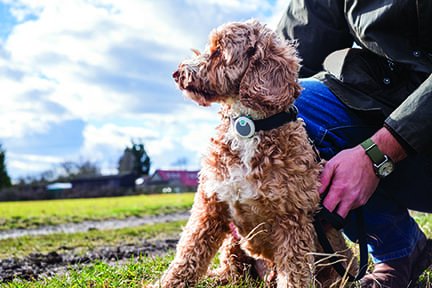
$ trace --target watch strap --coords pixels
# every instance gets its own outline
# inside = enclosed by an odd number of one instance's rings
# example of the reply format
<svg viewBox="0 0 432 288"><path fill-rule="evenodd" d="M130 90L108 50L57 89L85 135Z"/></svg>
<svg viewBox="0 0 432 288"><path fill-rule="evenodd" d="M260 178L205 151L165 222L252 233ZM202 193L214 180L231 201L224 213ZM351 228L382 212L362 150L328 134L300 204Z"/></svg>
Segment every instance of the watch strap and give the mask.
<svg viewBox="0 0 432 288"><path fill-rule="evenodd" d="M377 145L374 143L372 139L369 138L362 142L361 145L364 149L366 153L375 165L377 165L384 162L386 159L385 155L381 152Z"/></svg>

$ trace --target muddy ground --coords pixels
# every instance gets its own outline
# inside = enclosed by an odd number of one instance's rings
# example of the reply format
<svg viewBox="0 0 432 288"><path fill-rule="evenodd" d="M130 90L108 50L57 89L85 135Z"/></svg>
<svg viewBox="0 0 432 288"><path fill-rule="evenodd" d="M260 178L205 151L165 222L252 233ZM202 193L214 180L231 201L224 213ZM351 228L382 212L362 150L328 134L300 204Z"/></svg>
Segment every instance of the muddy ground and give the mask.
<svg viewBox="0 0 432 288"><path fill-rule="evenodd" d="M32 229L13 229L0 231L0 239L16 238L28 235L33 236L40 235L44 235L56 233L69 233L84 232L95 229L100 230L119 229L129 227L134 227L149 224L159 223L182 220L187 220L190 214L190 213L186 211L182 212L153 216L135 217L131 217L123 219L111 219L99 221L86 221L78 223L70 223L57 225L43 226Z"/></svg>
<svg viewBox="0 0 432 288"><path fill-rule="evenodd" d="M83 255L77 255L72 252L61 253L53 252L47 254L33 253L26 257L22 258L16 258L0 259L0 282L8 282L15 278L19 278L27 280L38 279L45 276L52 276L56 274L65 272L68 268L90 263L96 260L111 261L126 260L133 257L162 255L168 251L175 248L178 239L159 239L157 240L144 240L140 243L120 246L110 246L100 247ZM117 229L155 223L167 222L181 220L186 220L189 216L189 211L156 216L136 217L132 217L124 219L117 219L101 221L89 221L78 223L72 223L50 226L44 226L33 229L16 229L0 231L0 239L4 239L20 237L26 235L43 235L55 233L70 233L81 232L96 229L100 230L111 229Z"/></svg>
<svg viewBox="0 0 432 288"><path fill-rule="evenodd" d="M22 258L12 258L0 260L0 282L7 282L17 278L28 280L38 279L45 276L53 276L56 274L65 272L67 268L76 267L83 264L87 264L96 260L111 261L125 260L142 255L143 256L152 256L161 255L165 253L169 250L175 249L178 239L164 239L162 240L154 240L144 241L138 244L112 247L101 247L89 252L82 256L80 256L70 253L59 254L56 252L51 252L47 254L33 253L26 257Z"/></svg>

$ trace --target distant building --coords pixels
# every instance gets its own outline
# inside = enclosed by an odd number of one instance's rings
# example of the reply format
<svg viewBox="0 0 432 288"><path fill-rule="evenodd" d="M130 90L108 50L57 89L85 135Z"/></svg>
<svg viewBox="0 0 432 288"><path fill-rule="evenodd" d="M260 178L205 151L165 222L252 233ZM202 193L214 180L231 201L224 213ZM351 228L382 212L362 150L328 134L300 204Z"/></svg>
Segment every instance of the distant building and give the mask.
<svg viewBox="0 0 432 288"><path fill-rule="evenodd" d="M69 181L71 182L59 182L44 184L33 184L17 185L2 190L0 194L0 201L38 200L47 199L87 198L118 196L131 195L147 193L167 193L196 192L198 184L198 175L199 171L173 170L165 170L159 169L149 176L144 176L137 178L135 173L99 176L91 176L76 178Z"/></svg>
<svg viewBox="0 0 432 288"><path fill-rule="evenodd" d="M128 190L132 190L135 188L135 184L136 174L118 174L116 175L96 176L88 177L84 177L78 178L71 180L72 188L73 192L77 195L79 195L82 197L91 197L112 196L116 196L125 195Z"/></svg>
<svg viewBox="0 0 432 288"><path fill-rule="evenodd" d="M58 182L54 183L33 185L31 184L12 187L2 191L0 194L0 201L36 200L51 199L84 198L106 197L115 196L120 196L138 194L135 190L135 184L136 174L122 174L120 175L91 176L72 179L70 182Z"/></svg>
<svg viewBox="0 0 432 288"><path fill-rule="evenodd" d="M196 191L198 184L198 175L199 171L175 170L166 170L158 169L140 185L139 189L143 189L147 192L152 193L161 193L159 192L167 193L192 192Z"/></svg>
<svg viewBox="0 0 432 288"><path fill-rule="evenodd" d="M72 189L72 184L68 182L57 182L53 183L46 185L46 190L51 191L61 190L65 190Z"/></svg>

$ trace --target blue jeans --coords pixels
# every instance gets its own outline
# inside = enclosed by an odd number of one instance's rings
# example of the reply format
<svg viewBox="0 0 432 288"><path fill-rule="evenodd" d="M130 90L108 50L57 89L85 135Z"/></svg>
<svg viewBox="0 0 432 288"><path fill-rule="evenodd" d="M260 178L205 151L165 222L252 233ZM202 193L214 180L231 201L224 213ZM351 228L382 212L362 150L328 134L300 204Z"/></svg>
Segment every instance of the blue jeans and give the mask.
<svg viewBox="0 0 432 288"><path fill-rule="evenodd" d="M408 212L407 208L432 213L432 157L420 156L410 156L409 158L398 163L395 171L390 175L381 181L376 191L363 209L365 227L367 235L368 247L375 263L382 262L403 257L410 255L418 241L425 236ZM295 103L299 110L299 116L304 119L309 136L317 147L323 159L329 159L342 150L356 146L369 137L382 127L383 122L373 117L368 117L367 112L360 112L349 108L344 104L322 83L315 79L310 78L301 80L301 84L304 89ZM347 217L344 233L352 242L357 240L356 220L354 214L350 213Z"/></svg>

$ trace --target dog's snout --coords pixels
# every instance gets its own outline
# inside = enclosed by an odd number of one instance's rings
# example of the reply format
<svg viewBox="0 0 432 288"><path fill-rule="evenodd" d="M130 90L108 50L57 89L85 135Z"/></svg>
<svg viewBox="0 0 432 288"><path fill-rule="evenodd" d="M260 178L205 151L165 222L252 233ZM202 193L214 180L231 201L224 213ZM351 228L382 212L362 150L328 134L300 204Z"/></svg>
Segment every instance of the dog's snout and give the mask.
<svg viewBox="0 0 432 288"><path fill-rule="evenodd" d="M177 83L179 80L180 74L179 70L175 70L177 71L173 72L172 76Z"/></svg>

